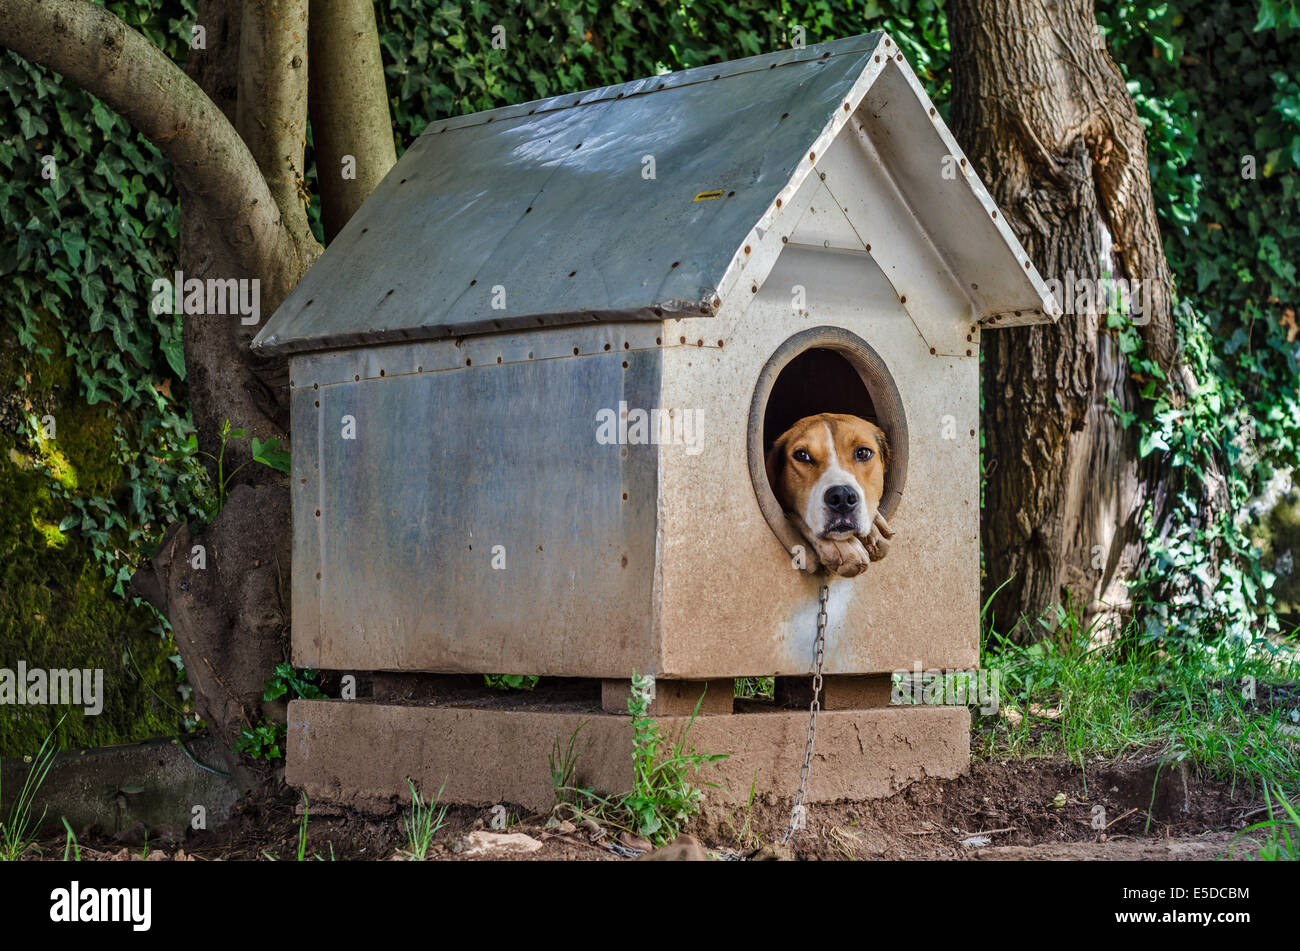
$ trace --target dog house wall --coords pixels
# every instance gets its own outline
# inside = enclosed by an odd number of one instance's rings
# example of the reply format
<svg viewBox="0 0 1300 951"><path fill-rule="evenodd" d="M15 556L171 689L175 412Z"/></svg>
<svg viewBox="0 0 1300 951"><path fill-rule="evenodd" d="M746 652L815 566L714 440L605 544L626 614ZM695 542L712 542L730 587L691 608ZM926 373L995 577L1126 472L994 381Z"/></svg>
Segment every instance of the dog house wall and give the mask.
<svg viewBox="0 0 1300 951"><path fill-rule="evenodd" d="M824 326L848 330L877 352L895 381L907 424L907 487L889 521L899 534L886 557L856 579L835 579L831 588L825 671L842 674L884 672L914 667L970 668L978 664L979 573L978 506L978 334L969 302L903 202L854 137L839 140L784 216L750 253L779 255L748 307L722 310L717 318L672 320L667 333L706 344L665 351L663 391L664 406L704 409L705 450L693 455L674 445L661 446L659 668L669 676L698 679L752 671L767 674L810 673L816 623L818 578L796 569L760 511L750 479L747 428L753 385L770 356L793 334ZM886 246L889 277L874 256Z"/></svg>

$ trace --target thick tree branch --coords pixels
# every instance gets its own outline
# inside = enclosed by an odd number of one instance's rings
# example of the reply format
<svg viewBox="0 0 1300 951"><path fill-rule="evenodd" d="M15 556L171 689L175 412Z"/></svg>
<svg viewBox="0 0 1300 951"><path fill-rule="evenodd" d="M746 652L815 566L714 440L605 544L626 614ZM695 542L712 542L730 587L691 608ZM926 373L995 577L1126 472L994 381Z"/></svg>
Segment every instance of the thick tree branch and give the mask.
<svg viewBox="0 0 1300 951"><path fill-rule="evenodd" d="M253 155L225 116L190 78L155 46L108 11L85 0L0 0L0 44L33 62L53 69L105 102L159 148L172 163L178 185L186 196L203 204L206 217L217 225L237 262L251 275L267 271L266 263L300 258Z"/></svg>
<svg viewBox="0 0 1300 951"><path fill-rule="evenodd" d="M243 0L240 22L238 88L236 127L260 167L289 232L311 262L322 250L311 235L304 203L304 153L306 140L308 71L307 66L308 0Z"/></svg>
<svg viewBox="0 0 1300 951"><path fill-rule="evenodd" d="M310 44L310 96L312 125L326 241L333 239L396 162L396 154L372 0L312 0Z"/></svg>

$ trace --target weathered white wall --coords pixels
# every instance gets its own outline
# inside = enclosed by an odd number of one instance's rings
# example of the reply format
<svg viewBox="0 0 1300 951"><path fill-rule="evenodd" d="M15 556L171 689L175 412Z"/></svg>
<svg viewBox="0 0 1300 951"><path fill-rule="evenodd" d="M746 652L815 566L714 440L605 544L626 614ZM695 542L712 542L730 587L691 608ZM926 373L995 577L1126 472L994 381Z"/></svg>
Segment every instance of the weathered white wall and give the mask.
<svg viewBox="0 0 1300 951"><path fill-rule="evenodd" d="M891 523L898 533L888 557L857 578L833 580L825 668L828 673L883 672L912 667L969 667L978 661L979 565L978 528L978 335L972 326L969 303L896 193L850 138L839 140L852 146L827 155L826 179L817 181L789 210L803 213L799 229L769 231L753 255L783 252L747 308L726 306L718 317L668 321L665 335L680 345L664 353L663 406L704 411L705 450L693 456L672 445L661 447L659 616L663 675L682 677L808 673L811 669L818 581L794 568L759 510L748 471L747 421L755 383L769 356L791 335L819 325L837 325L861 337L884 358L900 391L910 432L907 489ZM806 289L806 310L793 307L795 284ZM853 225L835 210L849 207Z"/></svg>

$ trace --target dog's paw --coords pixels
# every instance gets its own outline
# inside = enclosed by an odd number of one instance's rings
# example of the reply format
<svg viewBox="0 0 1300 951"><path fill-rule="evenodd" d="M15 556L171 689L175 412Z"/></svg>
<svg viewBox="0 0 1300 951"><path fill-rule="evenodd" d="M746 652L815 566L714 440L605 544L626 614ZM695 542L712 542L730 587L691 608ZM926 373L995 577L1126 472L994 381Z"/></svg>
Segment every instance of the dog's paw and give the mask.
<svg viewBox="0 0 1300 951"><path fill-rule="evenodd" d="M838 576L848 578L856 577L867 569L870 561L867 550L858 537L852 537L846 540L818 539L813 543L818 557L827 570Z"/></svg>
<svg viewBox="0 0 1300 951"><path fill-rule="evenodd" d="M874 520L870 532L864 536L860 536L863 546L871 561L881 561L887 554L890 547L890 540L895 534L890 528L887 522L882 515L877 514Z"/></svg>

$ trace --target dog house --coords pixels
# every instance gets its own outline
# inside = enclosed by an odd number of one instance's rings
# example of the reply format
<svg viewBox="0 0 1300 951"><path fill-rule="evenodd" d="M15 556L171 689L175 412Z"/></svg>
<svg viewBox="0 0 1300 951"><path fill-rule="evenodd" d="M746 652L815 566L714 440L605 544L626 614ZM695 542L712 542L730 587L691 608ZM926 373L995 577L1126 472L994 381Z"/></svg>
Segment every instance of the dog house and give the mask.
<svg viewBox="0 0 1300 951"><path fill-rule="evenodd" d="M373 679L373 697L291 703L287 777L315 797L358 803L403 794L408 776L457 800L549 805L551 744L583 727L578 780L615 791L631 774L625 686L634 671L658 678L654 709L671 728L704 696L691 738L698 748L726 753L719 796L743 800L756 777L759 789L788 794L798 782L807 706L733 702L733 678L772 676L793 699L812 670L819 580L797 556L803 542L786 523L763 468L764 451L790 422L818 411L850 412L880 424L892 448L882 508L897 533L889 555L858 578L832 581L825 655L826 693L808 799L882 795L921 775L956 775L968 762L967 709L889 704L892 671L972 669L979 663L978 353L984 328L1054 320L1058 307L890 37L875 33L431 123L257 336L254 347L290 360L293 500L292 650L294 663ZM530 695L483 697L462 674L541 674L544 688Z"/></svg>

